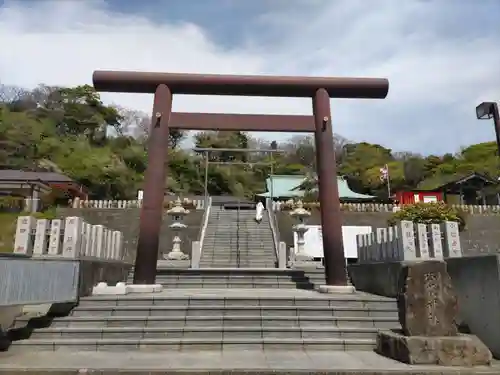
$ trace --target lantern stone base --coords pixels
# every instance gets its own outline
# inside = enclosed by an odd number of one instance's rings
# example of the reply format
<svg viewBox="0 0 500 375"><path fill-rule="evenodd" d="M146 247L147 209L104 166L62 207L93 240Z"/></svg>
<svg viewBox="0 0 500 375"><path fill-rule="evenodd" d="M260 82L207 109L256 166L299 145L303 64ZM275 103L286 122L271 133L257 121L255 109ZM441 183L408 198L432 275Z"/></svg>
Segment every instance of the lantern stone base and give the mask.
<svg viewBox="0 0 500 375"><path fill-rule="evenodd" d="M189 256L179 251L172 251L165 255L164 254L164 259L167 260L178 261L185 260L189 260Z"/></svg>
<svg viewBox="0 0 500 375"><path fill-rule="evenodd" d="M356 290L354 286L350 285L342 286L326 285L323 285L319 286L318 290L320 293L331 294L352 294L356 292Z"/></svg>
<svg viewBox="0 0 500 375"><path fill-rule="evenodd" d="M109 286L106 282L101 282L94 286L92 291L92 295L126 295L130 293L155 293L163 291L163 286L160 284L130 284L128 285L122 282L116 284L116 286Z"/></svg>
<svg viewBox="0 0 500 375"><path fill-rule="evenodd" d="M474 335L442 336L428 337L430 336L406 336L397 331L385 331L377 333L377 344L376 351L383 356L411 365L426 365L459 366L466 367L490 365L492 360L492 355L489 349Z"/></svg>

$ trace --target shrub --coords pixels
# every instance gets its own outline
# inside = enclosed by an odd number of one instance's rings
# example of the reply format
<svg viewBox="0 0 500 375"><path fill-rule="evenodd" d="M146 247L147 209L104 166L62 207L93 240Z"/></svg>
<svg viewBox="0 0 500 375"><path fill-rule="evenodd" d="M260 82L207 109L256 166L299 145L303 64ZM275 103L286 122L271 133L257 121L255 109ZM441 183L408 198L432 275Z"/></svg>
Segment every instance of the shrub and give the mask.
<svg viewBox="0 0 500 375"><path fill-rule="evenodd" d="M403 205L399 211L393 214L393 215L388 221L388 225L393 225L403 220L427 224L440 223L444 221L454 221L459 223L459 230L463 231L466 225L465 214L464 212L451 207L443 202L435 202L431 203L419 203Z"/></svg>

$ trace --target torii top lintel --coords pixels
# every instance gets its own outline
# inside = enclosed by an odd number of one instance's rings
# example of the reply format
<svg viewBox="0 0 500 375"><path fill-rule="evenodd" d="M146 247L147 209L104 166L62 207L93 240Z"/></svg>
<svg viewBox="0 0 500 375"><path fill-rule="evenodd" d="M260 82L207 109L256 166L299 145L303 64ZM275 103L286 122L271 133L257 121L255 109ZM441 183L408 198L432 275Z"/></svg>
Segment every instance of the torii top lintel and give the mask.
<svg viewBox="0 0 500 375"><path fill-rule="evenodd" d="M108 92L139 93L154 93L158 85L166 84L173 94L211 95L252 96L283 97L312 97L318 89L322 88L326 90L331 98L352 98L383 99L388 95L389 81L383 78L351 78L319 77L267 76L258 76L199 74L159 73L149 72L117 71L93 71L93 83L96 90Z"/></svg>

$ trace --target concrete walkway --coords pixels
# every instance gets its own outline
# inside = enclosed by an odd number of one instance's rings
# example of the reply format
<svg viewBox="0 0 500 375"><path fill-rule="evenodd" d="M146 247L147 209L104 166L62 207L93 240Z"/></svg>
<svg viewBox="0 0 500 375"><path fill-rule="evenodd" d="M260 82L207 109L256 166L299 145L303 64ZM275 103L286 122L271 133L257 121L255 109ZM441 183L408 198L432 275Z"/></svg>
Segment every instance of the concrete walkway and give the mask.
<svg viewBox="0 0 500 375"><path fill-rule="evenodd" d="M0 374L25 375L38 374L57 371L57 375L69 374L96 373L104 375L118 374L172 374L182 372L192 374L211 373L251 374L291 373L352 374L438 374L462 375L469 374L500 374L500 364L496 363L491 367L469 369L431 366L409 366L380 356L372 352L288 351L284 352L274 351L219 351L215 352L205 351L181 352L172 351L152 352L82 352L78 353L62 351L56 352L42 352L20 353L10 352L0 353Z"/></svg>

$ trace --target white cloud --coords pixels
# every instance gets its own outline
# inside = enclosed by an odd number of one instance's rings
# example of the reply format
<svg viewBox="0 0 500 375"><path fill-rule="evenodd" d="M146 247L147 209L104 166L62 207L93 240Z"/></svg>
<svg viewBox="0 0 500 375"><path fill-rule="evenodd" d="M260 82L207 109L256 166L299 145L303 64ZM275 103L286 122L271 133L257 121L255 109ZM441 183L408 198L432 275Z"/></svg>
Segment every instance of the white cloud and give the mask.
<svg viewBox="0 0 500 375"><path fill-rule="evenodd" d="M349 138L382 143L393 148L427 152L451 151L466 143L493 139L491 127L477 125L474 116L474 107L479 100L500 99L500 49L494 47L500 33L465 34L460 37L439 27L468 13L449 10L468 7L467 3L382 0L371 2L364 0L333 1L329 0L287 1L281 10L262 14L259 19L261 28L247 38L247 43L230 49L221 47L207 37L206 31L193 24L160 24L137 15L112 13L101 1L83 1L27 2L8 2L0 10L0 79L5 83L33 87L40 83L64 85L91 83L92 70L99 69L239 74L282 74L360 76L376 76L389 77L391 84L389 96L385 101L333 101L332 106L335 129ZM221 97L183 97L174 98L174 110L181 111L311 114L310 100ZM151 95L103 94L105 101L150 112L152 100Z"/></svg>

